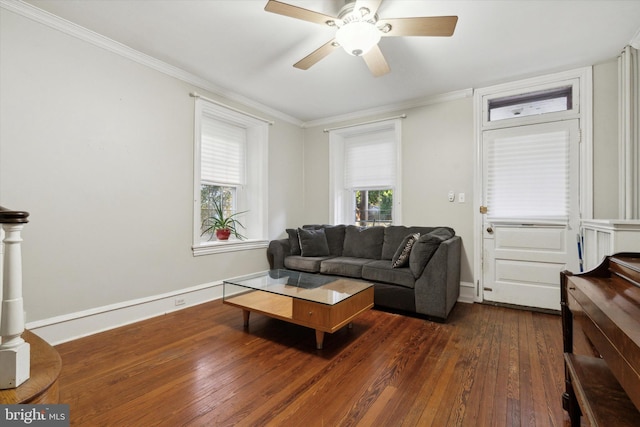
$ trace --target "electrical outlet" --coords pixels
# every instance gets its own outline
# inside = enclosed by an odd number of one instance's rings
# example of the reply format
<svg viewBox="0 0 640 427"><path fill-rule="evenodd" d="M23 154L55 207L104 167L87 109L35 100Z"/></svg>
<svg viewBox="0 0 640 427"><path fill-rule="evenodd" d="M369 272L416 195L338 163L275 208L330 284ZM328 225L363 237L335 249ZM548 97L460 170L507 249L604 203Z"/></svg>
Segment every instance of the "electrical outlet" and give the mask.
<svg viewBox="0 0 640 427"><path fill-rule="evenodd" d="M175 306L179 306L187 304L184 298L178 298L176 299L175 300Z"/></svg>
<svg viewBox="0 0 640 427"><path fill-rule="evenodd" d="M452 190L448 192L448 200L449 202L453 202L455 199L455 192Z"/></svg>

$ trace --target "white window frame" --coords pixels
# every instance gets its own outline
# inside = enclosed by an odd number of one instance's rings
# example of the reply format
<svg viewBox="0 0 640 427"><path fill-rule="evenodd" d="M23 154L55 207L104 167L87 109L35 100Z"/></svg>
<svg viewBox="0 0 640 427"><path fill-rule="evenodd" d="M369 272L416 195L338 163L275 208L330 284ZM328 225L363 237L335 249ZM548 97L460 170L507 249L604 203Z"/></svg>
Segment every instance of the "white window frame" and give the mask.
<svg viewBox="0 0 640 427"><path fill-rule="evenodd" d="M481 114L480 128L483 130L519 126L544 122L580 118L583 106L581 84L585 79L572 73L566 73L564 78L558 75L556 80L551 75L546 78L538 78L495 86L495 91L491 88L484 88L476 91L476 103L480 102ZM572 87L572 107L567 110L528 116L510 118L492 121L489 120L489 105L492 100L548 90L559 89L565 87Z"/></svg>
<svg viewBox="0 0 640 427"><path fill-rule="evenodd" d="M266 248L268 244L267 228L268 220L268 122L234 109L200 98L195 99L194 130L194 152L193 221L192 252L195 256L251 249ZM207 241L201 242L200 231L201 224L200 213L201 202L200 197L201 174L201 125L203 114L246 129L247 133L246 182L242 188L237 187L236 200L236 211L249 211L240 218L246 228L240 232L248 238L244 240L215 241Z"/></svg>
<svg viewBox="0 0 640 427"><path fill-rule="evenodd" d="M395 131L396 165L395 183L393 187L393 224L402 224L402 203L401 136L401 119L392 119L377 122L330 130L330 173L329 216L331 224L354 224L355 200L354 194L351 188L346 188L345 181L345 167L344 154L345 144L350 137L365 133ZM374 188L359 188L357 189L375 190L381 187Z"/></svg>

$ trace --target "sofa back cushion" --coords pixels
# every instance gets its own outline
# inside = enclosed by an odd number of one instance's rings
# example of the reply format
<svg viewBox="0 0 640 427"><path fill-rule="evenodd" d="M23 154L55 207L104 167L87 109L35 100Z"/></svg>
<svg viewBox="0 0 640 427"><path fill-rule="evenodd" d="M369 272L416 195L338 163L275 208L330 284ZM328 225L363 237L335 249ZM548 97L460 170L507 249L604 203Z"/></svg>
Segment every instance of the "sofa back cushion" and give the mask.
<svg viewBox="0 0 640 427"><path fill-rule="evenodd" d="M337 256L343 256L343 250L345 234L346 226L344 225L325 225L324 229L327 241L329 248L330 255Z"/></svg>
<svg viewBox="0 0 640 427"><path fill-rule="evenodd" d="M348 225L345 230L345 235L342 256L374 259L379 260L381 258L385 227L380 226L368 227L359 227L352 225Z"/></svg>
<svg viewBox="0 0 640 427"><path fill-rule="evenodd" d="M421 235L426 234L434 230L437 227L420 227L414 226L410 227L402 226L390 226L385 228L384 233L384 241L382 249L382 260L392 260L396 252L406 237L413 234L418 233Z"/></svg>
<svg viewBox="0 0 640 427"><path fill-rule="evenodd" d="M411 250L409 261L409 267L414 277L417 278L422 275L422 273L429 261L442 242L451 238L455 235L454 230L448 227L438 227L432 231L421 236L414 244Z"/></svg>

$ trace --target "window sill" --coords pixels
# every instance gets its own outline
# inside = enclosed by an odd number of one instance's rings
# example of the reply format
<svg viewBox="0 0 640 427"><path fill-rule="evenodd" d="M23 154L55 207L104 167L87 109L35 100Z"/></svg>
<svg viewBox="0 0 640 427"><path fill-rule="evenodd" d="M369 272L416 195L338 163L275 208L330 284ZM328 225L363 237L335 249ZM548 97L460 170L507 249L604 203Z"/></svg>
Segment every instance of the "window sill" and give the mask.
<svg viewBox="0 0 640 427"><path fill-rule="evenodd" d="M196 246L192 246L193 256L199 256L220 253L267 248L269 241L267 240L261 240L253 239L251 240L240 240L218 241L207 242Z"/></svg>

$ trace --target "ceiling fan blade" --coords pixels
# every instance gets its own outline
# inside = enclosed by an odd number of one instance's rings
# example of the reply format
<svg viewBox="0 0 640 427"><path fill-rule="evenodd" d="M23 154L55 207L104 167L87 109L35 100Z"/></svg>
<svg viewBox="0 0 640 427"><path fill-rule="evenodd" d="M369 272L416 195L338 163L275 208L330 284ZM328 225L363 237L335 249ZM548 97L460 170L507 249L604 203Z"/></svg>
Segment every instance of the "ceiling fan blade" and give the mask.
<svg viewBox="0 0 640 427"><path fill-rule="evenodd" d="M364 7L370 11L370 14L374 15L377 11L381 4L382 0L357 0L354 6L354 11L360 10L360 9Z"/></svg>
<svg viewBox="0 0 640 427"><path fill-rule="evenodd" d="M374 77L378 77L390 72L390 69L378 45L376 45L368 52L363 56L363 58Z"/></svg>
<svg viewBox="0 0 640 427"><path fill-rule="evenodd" d="M458 18L457 16L441 16L437 17L424 17L402 18L383 19L378 22L378 28L386 24L391 24L391 30L385 34L383 31L382 35L387 37L394 36L452 36L454 32Z"/></svg>
<svg viewBox="0 0 640 427"><path fill-rule="evenodd" d="M264 10L270 12L302 20L319 24L324 25L329 21L333 21L337 18L327 15L302 8L275 0L269 0Z"/></svg>
<svg viewBox="0 0 640 427"><path fill-rule="evenodd" d="M299 69L306 70L337 49L340 46L332 40L331 40L301 60L294 64L294 67Z"/></svg>

